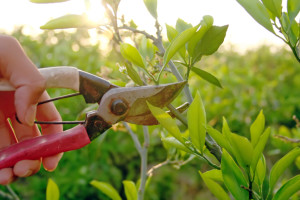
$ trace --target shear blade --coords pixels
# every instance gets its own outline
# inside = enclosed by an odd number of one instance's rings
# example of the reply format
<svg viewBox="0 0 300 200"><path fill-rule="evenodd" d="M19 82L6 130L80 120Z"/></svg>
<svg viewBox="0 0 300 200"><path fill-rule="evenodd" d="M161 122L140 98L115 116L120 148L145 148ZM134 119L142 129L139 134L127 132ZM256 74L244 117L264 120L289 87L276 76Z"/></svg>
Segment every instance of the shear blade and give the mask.
<svg viewBox="0 0 300 200"><path fill-rule="evenodd" d="M176 83L158 86L152 86L154 87L148 89L153 92L146 97L141 97L136 99L133 103L128 113L124 119L124 121L131 123L142 125L154 125L158 124L157 120L155 118L151 113L151 112L148 107L147 102L148 102L154 106L162 108L166 106L172 102L178 95L181 91L186 83L187 82L178 82L180 83Z"/></svg>

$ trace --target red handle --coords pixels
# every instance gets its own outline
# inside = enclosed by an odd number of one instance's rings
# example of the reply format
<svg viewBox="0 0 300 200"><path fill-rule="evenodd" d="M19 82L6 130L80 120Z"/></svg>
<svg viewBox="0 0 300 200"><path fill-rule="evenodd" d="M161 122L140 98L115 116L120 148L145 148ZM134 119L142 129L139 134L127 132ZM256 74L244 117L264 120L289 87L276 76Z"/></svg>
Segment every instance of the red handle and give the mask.
<svg viewBox="0 0 300 200"><path fill-rule="evenodd" d="M23 141L19 143L14 144L0 151L0 169L12 167L19 161L24 160L34 160L42 158L40 157L45 157L54 155L58 153L74 150L81 148L90 143L90 141L85 128L82 124L61 133L58 133L40 136Z"/></svg>

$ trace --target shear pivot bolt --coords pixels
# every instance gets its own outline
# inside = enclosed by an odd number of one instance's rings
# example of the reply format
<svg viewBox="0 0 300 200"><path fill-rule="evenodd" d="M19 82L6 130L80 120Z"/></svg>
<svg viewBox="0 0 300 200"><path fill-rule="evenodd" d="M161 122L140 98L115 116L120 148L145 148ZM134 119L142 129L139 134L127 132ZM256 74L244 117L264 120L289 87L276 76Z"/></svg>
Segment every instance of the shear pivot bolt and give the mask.
<svg viewBox="0 0 300 200"><path fill-rule="evenodd" d="M124 101L120 99L116 99L118 100L113 101L111 108L112 113L116 114L117 115L122 115L127 112L128 107Z"/></svg>

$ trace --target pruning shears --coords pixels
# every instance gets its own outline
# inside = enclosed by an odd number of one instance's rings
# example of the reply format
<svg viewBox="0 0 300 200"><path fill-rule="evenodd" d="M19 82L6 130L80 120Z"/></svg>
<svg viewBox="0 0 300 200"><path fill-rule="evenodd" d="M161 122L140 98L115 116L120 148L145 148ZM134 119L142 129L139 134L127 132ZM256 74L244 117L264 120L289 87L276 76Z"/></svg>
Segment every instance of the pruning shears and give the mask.
<svg viewBox="0 0 300 200"><path fill-rule="evenodd" d="M78 149L85 146L102 133L108 129L114 124L121 121L142 125L154 125L159 123L151 113L146 103L148 102L153 105L161 108L170 104L179 93L184 86L186 82L181 82L156 86L124 87L119 87L99 77L73 67L51 67L47 68L43 68L39 70L45 79L47 88L67 88L80 92L75 95L82 95L87 103L98 103L99 106L97 110L87 112L85 121L74 127L63 132L40 136L25 140L5 148L0 151L0 169L14 166L19 160L34 160L64 152ZM13 91L16 89L6 81L0 79L0 93L6 91Z"/></svg>

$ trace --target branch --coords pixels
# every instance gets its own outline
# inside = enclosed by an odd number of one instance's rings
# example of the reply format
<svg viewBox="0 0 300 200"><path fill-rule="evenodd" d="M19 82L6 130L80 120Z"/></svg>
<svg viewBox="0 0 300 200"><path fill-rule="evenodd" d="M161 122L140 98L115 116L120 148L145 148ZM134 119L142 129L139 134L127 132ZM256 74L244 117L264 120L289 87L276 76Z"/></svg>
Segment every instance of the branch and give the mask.
<svg viewBox="0 0 300 200"><path fill-rule="evenodd" d="M131 137L134 143L135 147L140 155L142 154L142 148L139 140L138 139L137 135L133 132L129 125L125 122L123 122L123 124L126 128L128 130L129 134Z"/></svg>
<svg viewBox="0 0 300 200"><path fill-rule="evenodd" d="M118 27L118 29L123 29L131 31L134 33L139 33L144 35L145 37L146 35L146 38L150 39L154 42L157 41L157 38L156 38L152 35L148 33L145 31L140 30L130 27L126 25L122 25L124 26Z"/></svg>
<svg viewBox="0 0 300 200"><path fill-rule="evenodd" d="M148 148L150 143L150 139L148 127L144 126L143 125L144 138L144 142L141 155L141 181L140 186L138 192L138 200L143 200L144 196L145 189L147 177L147 171L148 153Z"/></svg>

